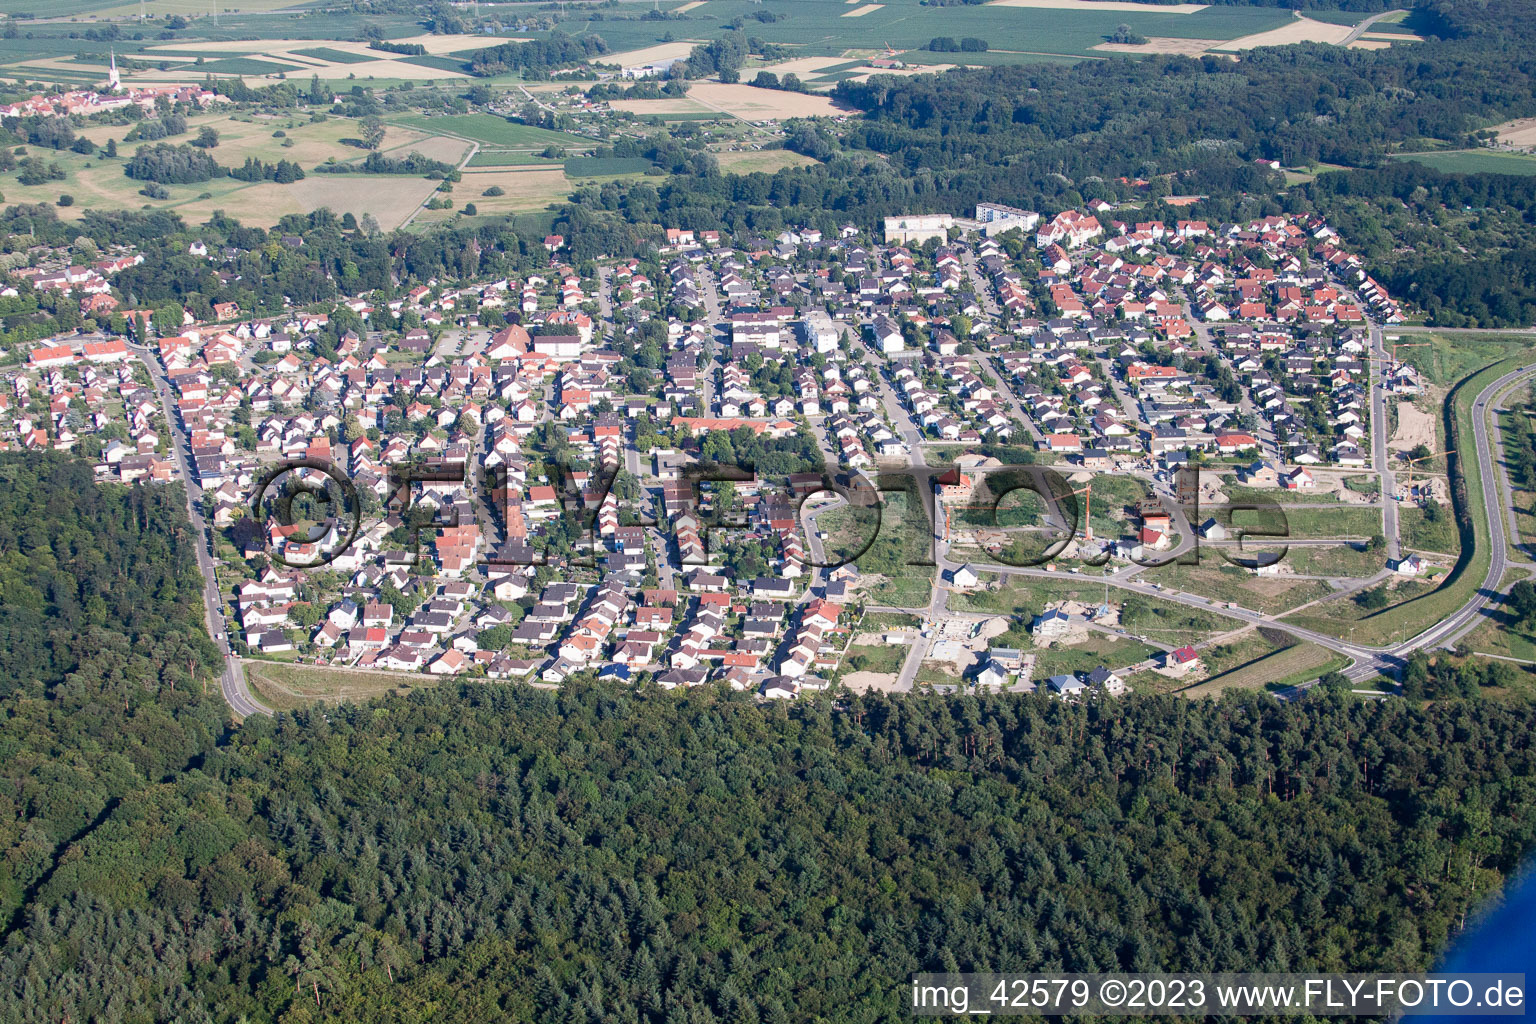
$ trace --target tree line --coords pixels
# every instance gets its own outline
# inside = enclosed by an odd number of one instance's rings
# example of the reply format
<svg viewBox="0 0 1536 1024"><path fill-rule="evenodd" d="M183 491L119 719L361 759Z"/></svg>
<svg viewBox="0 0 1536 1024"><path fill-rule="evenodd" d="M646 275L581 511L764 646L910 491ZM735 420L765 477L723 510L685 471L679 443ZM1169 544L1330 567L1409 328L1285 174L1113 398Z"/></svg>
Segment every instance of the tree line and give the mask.
<svg viewBox="0 0 1536 1024"><path fill-rule="evenodd" d="M468 66L471 73L480 76L492 76L518 70L537 74L578 63L609 52L609 48L601 36L590 34L574 37L555 30L548 38L523 42L510 42L477 51L470 56Z"/></svg>

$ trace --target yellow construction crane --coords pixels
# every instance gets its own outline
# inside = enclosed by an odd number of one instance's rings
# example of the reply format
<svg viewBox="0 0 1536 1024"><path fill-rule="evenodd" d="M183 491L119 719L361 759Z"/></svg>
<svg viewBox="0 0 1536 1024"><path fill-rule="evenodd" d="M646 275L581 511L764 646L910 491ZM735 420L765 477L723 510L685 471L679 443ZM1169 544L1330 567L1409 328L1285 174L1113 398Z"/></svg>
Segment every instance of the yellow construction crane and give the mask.
<svg viewBox="0 0 1536 1024"><path fill-rule="evenodd" d="M1413 468L1414 464L1438 457L1444 455L1454 454L1457 450L1445 450L1447 451L1436 452L1415 459L1407 460L1407 479L1402 493L1406 494L1411 492ZM1399 496L1397 500L1405 500Z"/></svg>

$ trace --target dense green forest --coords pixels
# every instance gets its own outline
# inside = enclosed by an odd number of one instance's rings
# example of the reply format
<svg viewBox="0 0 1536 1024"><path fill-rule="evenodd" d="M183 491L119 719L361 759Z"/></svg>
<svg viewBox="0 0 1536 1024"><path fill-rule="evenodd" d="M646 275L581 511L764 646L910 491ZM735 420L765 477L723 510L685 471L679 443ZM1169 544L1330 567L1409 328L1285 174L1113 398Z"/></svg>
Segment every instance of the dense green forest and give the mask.
<svg viewBox="0 0 1536 1024"><path fill-rule="evenodd" d="M88 463L59 458L0 454L0 647L6 654L0 661L0 770L4 775L0 834L0 921L19 923L23 901L51 875L64 843L89 829L128 795L148 785L175 778L208 751L224 730L224 709L201 698L201 682L218 657L201 621L200 585L180 488L97 487Z"/></svg>
<svg viewBox="0 0 1536 1024"><path fill-rule="evenodd" d="M1536 839L1536 708L1487 702L1365 703L1326 693L1286 706L1258 694L1200 703L1160 696L1077 706L1037 697L858 699L761 705L743 694L473 685L226 726L223 705L201 685L217 659L198 622L197 578L177 488L94 486L88 467L61 458L0 455L0 624L10 656L0 667L5 957L0 958L0 1020L441 1020L713 1022L893 1019L910 972L946 969L1418 969Z"/></svg>

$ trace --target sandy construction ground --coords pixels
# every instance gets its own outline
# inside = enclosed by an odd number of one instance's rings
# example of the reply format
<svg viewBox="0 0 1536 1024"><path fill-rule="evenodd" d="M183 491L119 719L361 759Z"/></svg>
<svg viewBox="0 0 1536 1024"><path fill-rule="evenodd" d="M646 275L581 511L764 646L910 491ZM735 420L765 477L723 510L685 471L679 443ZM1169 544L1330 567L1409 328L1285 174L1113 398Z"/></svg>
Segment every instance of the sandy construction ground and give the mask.
<svg viewBox="0 0 1536 1024"><path fill-rule="evenodd" d="M1153 12L1161 14L1166 13L1189 14L1205 9L1206 4L1183 3L1167 5L1130 2L1122 0L1049 0L991 0L990 6L995 6L1094 11L1114 11L1148 13Z"/></svg>
<svg viewBox="0 0 1536 1024"><path fill-rule="evenodd" d="M880 9L885 5L877 3L868 3L845 13L841 17L847 18L860 17Z"/></svg>
<svg viewBox="0 0 1536 1024"><path fill-rule="evenodd" d="M1268 46L1275 46L1311 42L1342 44L1352 31L1352 26L1334 25L1303 18L1298 18L1291 23L1280 28L1244 37L1222 44L1219 48L1225 50L1240 50Z"/></svg>
<svg viewBox="0 0 1536 1024"><path fill-rule="evenodd" d="M1376 50L1387 49L1393 46L1391 42L1379 40L1359 39L1348 43L1346 48L1361 50Z"/></svg>
<svg viewBox="0 0 1536 1024"><path fill-rule="evenodd" d="M603 55L588 62L623 66L641 65L664 60L688 56L696 43L695 41L676 41L634 50Z"/></svg>
<svg viewBox="0 0 1536 1024"><path fill-rule="evenodd" d="M1397 428L1388 445L1393 450L1408 451L1423 443L1431 451L1436 449L1435 417L1417 408L1412 402L1400 401L1397 406Z"/></svg>
<svg viewBox="0 0 1536 1024"><path fill-rule="evenodd" d="M889 691L899 679L899 675L894 673L881 673L865 671L847 673L841 680L846 687L856 693L866 693L872 691Z"/></svg>
<svg viewBox="0 0 1536 1024"><path fill-rule="evenodd" d="M1361 38L1369 40L1386 40L1390 42L1414 42L1425 41L1424 37L1415 34L1376 32L1367 31L1362 34Z"/></svg>
<svg viewBox="0 0 1536 1024"><path fill-rule="evenodd" d="M1173 54L1191 56L1199 56L1212 47L1223 45L1225 41L1221 40L1168 37L1149 37L1145 44L1101 43L1091 47L1095 50L1120 53L1145 54Z"/></svg>
<svg viewBox="0 0 1536 1024"><path fill-rule="evenodd" d="M689 97L708 106L747 120L758 120L812 116L831 116L848 112L845 108L835 105L830 98L824 96L757 88L749 85L701 82L690 87Z"/></svg>
<svg viewBox="0 0 1536 1024"><path fill-rule="evenodd" d="M1497 135L1497 142L1513 146L1536 146L1536 118L1524 118L1506 122L1493 128Z"/></svg>

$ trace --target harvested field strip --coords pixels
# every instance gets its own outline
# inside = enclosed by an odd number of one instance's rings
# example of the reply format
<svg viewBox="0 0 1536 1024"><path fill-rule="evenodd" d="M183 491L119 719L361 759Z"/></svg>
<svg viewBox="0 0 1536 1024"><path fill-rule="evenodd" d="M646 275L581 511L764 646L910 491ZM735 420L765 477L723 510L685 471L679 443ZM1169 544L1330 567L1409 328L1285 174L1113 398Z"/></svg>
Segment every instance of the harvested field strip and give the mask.
<svg viewBox="0 0 1536 1024"><path fill-rule="evenodd" d="M297 50L287 51L296 56L305 56L333 63L351 64L369 62L375 58L326 47L316 47Z"/></svg>

